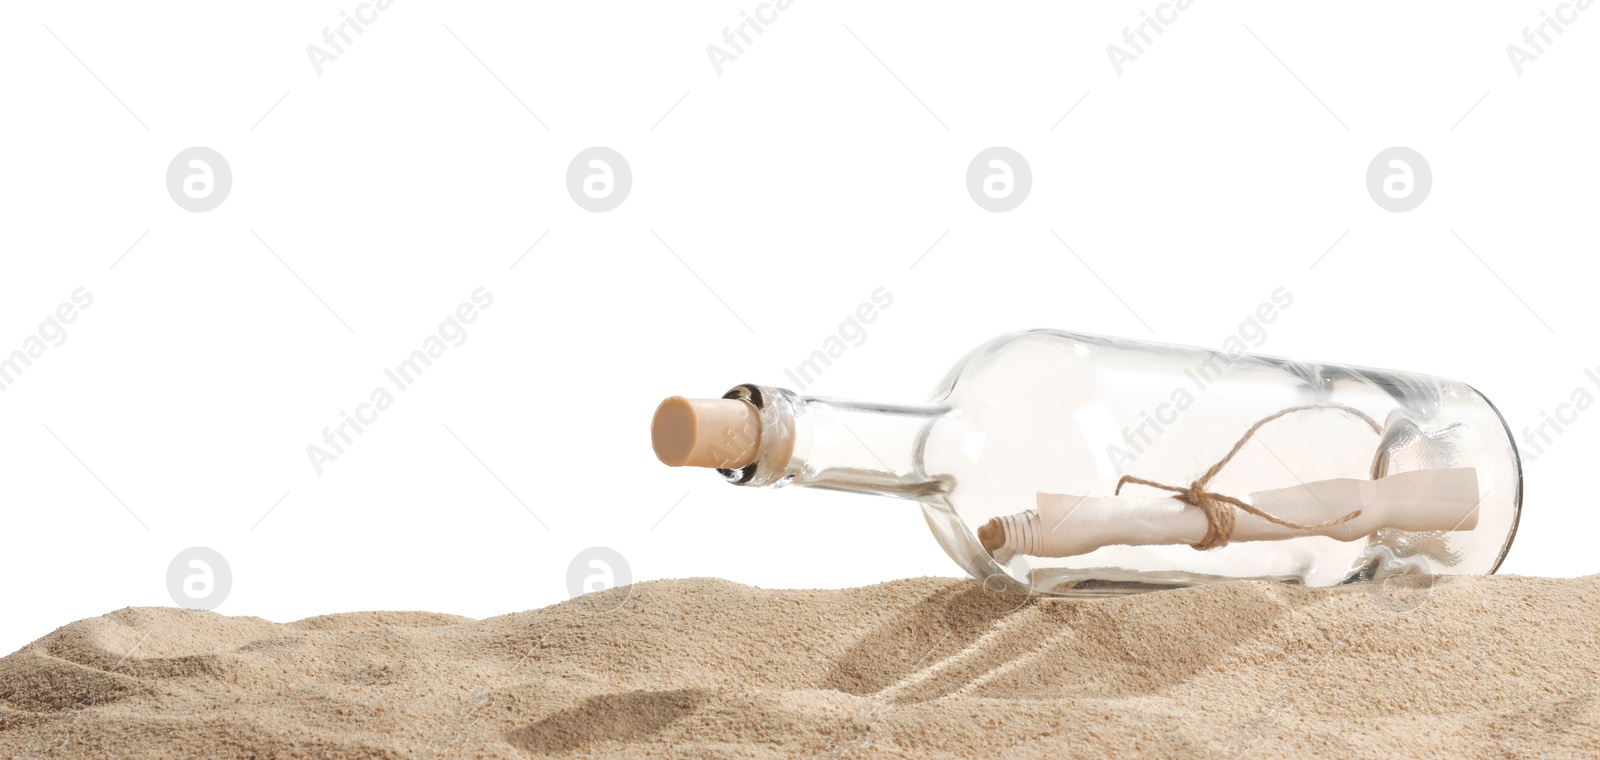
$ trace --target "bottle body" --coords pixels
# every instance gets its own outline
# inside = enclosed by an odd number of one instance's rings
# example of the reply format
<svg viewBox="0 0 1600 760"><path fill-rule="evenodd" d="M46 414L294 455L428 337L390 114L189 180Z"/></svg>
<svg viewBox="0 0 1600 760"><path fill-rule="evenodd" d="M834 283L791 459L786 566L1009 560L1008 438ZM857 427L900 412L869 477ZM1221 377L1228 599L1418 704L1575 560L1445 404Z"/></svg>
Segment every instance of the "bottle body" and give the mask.
<svg viewBox="0 0 1600 760"><path fill-rule="evenodd" d="M952 370L927 404L899 406L800 397L780 389L741 385L728 395L757 405L770 440L783 437L793 445L723 475L745 485L798 485L861 491L916 500L945 551L973 576L1022 592L1074 596L1107 595L1249 577L1322 587L1397 573L1484 574L1496 570L1515 533L1521 495L1520 467L1511 435L1490 401L1463 383L1424 375L1282 359L1243 353L1038 330L999 337L971 352ZM984 525L1010 526L1011 541L979 539Z"/></svg>

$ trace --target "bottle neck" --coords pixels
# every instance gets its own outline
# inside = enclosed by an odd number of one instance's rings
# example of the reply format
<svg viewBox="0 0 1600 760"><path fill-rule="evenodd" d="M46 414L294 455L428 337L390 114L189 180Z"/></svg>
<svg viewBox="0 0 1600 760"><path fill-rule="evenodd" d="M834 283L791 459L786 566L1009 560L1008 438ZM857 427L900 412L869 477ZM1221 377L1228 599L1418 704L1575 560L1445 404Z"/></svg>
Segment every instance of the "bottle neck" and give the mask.
<svg viewBox="0 0 1600 760"><path fill-rule="evenodd" d="M757 459L742 469L721 471L734 484L757 486L796 485L871 493L914 499L943 491L945 484L927 473L921 454L933 425L951 410L941 404L895 405L800 396L782 388L745 385L734 388L726 397L748 400L757 407L760 417L761 438Z"/></svg>

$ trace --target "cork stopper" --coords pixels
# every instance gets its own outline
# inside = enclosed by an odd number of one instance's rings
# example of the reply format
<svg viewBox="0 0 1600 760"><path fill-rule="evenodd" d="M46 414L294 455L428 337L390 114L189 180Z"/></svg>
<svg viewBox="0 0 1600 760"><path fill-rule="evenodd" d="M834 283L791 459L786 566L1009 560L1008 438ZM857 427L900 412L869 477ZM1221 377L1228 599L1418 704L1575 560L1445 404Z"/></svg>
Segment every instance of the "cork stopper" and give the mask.
<svg viewBox="0 0 1600 760"><path fill-rule="evenodd" d="M761 426L758 411L747 401L736 399L691 399L675 396L666 399L657 407L652 423L652 444L658 459L665 464L676 467L688 466L729 469L743 468L755 460L759 451Z"/></svg>

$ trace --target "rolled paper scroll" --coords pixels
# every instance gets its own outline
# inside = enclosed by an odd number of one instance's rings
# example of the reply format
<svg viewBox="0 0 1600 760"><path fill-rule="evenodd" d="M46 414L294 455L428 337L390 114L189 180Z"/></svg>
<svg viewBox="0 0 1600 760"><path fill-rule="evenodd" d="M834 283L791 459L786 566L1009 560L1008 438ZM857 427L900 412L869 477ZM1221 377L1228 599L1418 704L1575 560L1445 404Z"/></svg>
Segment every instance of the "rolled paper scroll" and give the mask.
<svg viewBox="0 0 1600 760"><path fill-rule="evenodd" d="M1312 526L1308 529L1281 525L1240 510L1228 541L1285 540L1316 534L1342 541L1358 540L1385 528L1411 532L1471 530L1477 526L1480 492L1474 467L1414 471L1389 475L1375 480L1331 479L1285 488L1252 493L1244 499L1255 508L1280 520ZM1041 557L1071 557L1114 545L1198 544L1209 533L1206 514L1179 498L1152 494L1102 497L1038 493L1036 509L992 519L978 531L985 549ZM1334 520L1359 512L1339 523Z"/></svg>

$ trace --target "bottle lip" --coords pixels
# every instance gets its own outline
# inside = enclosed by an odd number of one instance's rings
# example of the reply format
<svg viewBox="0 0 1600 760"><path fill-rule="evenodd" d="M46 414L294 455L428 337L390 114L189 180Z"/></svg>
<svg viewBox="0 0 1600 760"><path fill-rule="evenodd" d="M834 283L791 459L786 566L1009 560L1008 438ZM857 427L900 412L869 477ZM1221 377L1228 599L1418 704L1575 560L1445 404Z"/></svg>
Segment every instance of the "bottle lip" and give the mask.
<svg viewBox="0 0 1600 760"><path fill-rule="evenodd" d="M786 389L748 383L734 386L721 398L746 401L756 409L760 425L759 447L753 461L740 468L719 468L718 472L733 485L762 486L776 484L788 479L796 445L796 428L795 417L798 403L796 394Z"/></svg>

